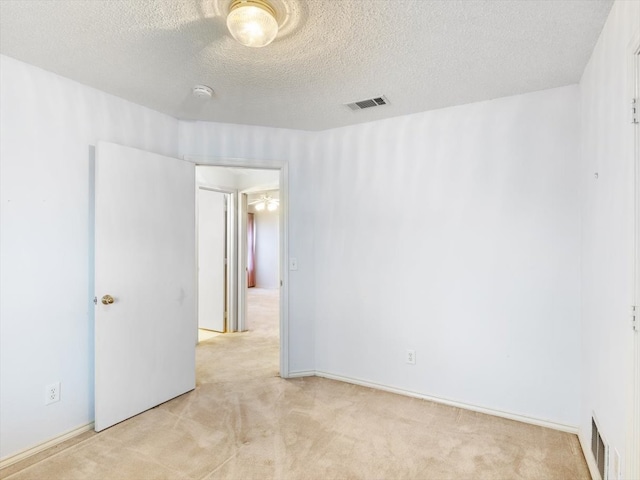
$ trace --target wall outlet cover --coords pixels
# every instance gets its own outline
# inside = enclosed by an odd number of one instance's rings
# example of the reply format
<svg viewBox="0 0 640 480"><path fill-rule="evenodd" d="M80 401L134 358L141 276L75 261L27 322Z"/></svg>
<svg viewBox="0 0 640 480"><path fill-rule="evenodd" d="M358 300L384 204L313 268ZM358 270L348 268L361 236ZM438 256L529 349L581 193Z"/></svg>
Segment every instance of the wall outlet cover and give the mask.
<svg viewBox="0 0 640 480"><path fill-rule="evenodd" d="M416 361L416 355L415 350L411 349L407 349L406 354L406 363L408 364L415 365Z"/></svg>
<svg viewBox="0 0 640 480"><path fill-rule="evenodd" d="M45 387L45 405L47 405L60 401L60 382L56 382L51 384L50 384Z"/></svg>

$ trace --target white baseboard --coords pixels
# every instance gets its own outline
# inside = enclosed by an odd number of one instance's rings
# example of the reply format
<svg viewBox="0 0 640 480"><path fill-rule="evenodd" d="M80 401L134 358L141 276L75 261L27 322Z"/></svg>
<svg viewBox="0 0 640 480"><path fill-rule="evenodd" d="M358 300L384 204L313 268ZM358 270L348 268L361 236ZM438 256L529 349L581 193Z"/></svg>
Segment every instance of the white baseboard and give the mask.
<svg viewBox="0 0 640 480"><path fill-rule="evenodd" d="M333 374L321 371L316 371L315 376L336 380L407 396L432 401L438 403L508 419L553 429L574 434L578 434L578 427L551 421L502 411L478 406L420 393L363 380Z"/></svg>
<svg viewBox="0 0 640 480"><path fill-rule="evenodd" d="M0 469L7 467L36 454L61 443L74 437L82 434L93 429L95 424L92 421L91 423L84 425L60 435L47 441L0 460Z"/></svg>
<svg viewBox="0 0 640 480"><path fill-rule="evenodd" d="M289 374L287 378L294 378L309 377L316 376L316 372L314 371L296 371L294 372L289 372Z"/></svg>
<svg viewBox="0 0 640 480"><path fill-rule="evenodd" d="M578 439L590 473L592 480L602 480L595 460L591 451L590 441L584 437L584 433L581 429L578 434Z"/></svg>

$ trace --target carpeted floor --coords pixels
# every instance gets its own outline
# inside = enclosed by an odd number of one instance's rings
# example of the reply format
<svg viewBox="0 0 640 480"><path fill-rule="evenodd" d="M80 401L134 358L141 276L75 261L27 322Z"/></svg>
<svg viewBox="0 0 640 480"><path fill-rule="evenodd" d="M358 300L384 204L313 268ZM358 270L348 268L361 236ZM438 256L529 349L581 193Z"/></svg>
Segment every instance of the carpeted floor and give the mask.
<svg viewBox="0 0 640 480"><path fill-rule="evenodd" d="M198 329L198 342L200 342L211 339L212 338L222 334L222 333L217 332L204 329Z"/></svg>
<svg viewBox="0 0 640 480"><path fill-rule="evenodd" d="M277 291L250 289L249 332L221 335L200 343L197 348L197 389L98 434L90 432L0 471L0 477L15 480L42 479L208 479L406 479L435 480L590 479L589 474L576 436L548 429L321 378L283 380L278 377L278 310Z"/></svg>

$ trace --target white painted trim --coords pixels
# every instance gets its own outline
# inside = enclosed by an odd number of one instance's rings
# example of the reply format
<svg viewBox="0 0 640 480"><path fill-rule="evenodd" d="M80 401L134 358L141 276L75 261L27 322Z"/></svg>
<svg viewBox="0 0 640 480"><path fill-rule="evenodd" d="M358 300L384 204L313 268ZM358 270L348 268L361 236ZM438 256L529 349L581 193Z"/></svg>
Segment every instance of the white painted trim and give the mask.
<svg viewBox="0 0 640 480"><path fill-rule="evenodd" d="M0 461L0 469L10 466L27 458L59 444L72 438L94 429L94 423L92 422L76 428L37 445L5 458Z"/></svg>
<svg viewBox="0 0 640 480"><path fill-rule="evenodd" d="M631 341L629 383L630 387L628 397L627 445L624 451L625 478L640 478L640 333L633 331ZM640 128L637 124L631 126L634 128L631 148L632 152L633 184L633 205L631 209L633 226L633 236L632 257L633 261L632 300L634 305L640 305L640 220L638 220L640 213ZM628 94L627 99L636 98L640 103L640 29L633 35L628 47Z"/></svg>
<svg viewBox="0 0 640 480"><path fill-rule="evenodd" d="M239 195L237 191L228 194L227 217L227 266L226 279L228 283L227 288L227 295L226 299L228 303L227 317L227 327L230 332L235 332L239 331L238 324L238 283L238 238L239 233L237 220Z"/></svg>
<svg viewBox="0 0 640 480"><path fill-rule="evenodd" d="M578 433L578 437L582 452L588 467L592 480L602 480L595 460L591 451L591 447L589 437L584 438L584 433L581 429Z"/></svg>
<svg viewBox="0 0 640 480"><path fill-rule="evenodd" d="M311 377L316 376L316 372L311 370L309 371L301 371L289 372L289 377L287 378L296 378Z"/></svg>
<svg viewBox="0 0 640 480"><path fill-rule="evenodd" d="M289 225L289 197L288 182L289 177L288 164L284 163L280 169L280 207L279 223L280 229L279 233L280 237L280 273L281 277L280 294L280 374L282 378L288 378L290 374L289 343L290 340L289 333L289 242L288 237Z"/></svg>
<svg viewBox="0 0 640 480"><path fill-rule="evenodd" d="M574 434L578 434L578 427L573 425L569 425L551 421L488 408L466 403L420 393L363 380L342 376L320 371L315 371L316 376L340 381L406 396L422 399L459 408L517 421L524 423L540 426Z"/></svg>
<svg viewBox="0 0 640 480"><path fill-rule="evenodd" d="M289 247L288 236L289 208L288 204L289 180L288 162L274 159L257 159L201 156L197 155L183 155L183 159L196 165L275 170L280 170L280 213L279 217L280 225L280 272L281 276L280 299L280 377L289 379L289 274L288 265Z"/></svg>
<svg viewBox="0 0 640 480"><path fill-rule="evenodd" d="M247 290L248 286L247 277L247 242L243 240L247 238L248 220L248 197L247 193L239 192L237 206L238 206L237 227L238 231L237 266L237 283L236 287L237 291L237 306L238 318L237 327L239 332L243 332L247 330L247 324L246 320L247 310Z"/></svg>

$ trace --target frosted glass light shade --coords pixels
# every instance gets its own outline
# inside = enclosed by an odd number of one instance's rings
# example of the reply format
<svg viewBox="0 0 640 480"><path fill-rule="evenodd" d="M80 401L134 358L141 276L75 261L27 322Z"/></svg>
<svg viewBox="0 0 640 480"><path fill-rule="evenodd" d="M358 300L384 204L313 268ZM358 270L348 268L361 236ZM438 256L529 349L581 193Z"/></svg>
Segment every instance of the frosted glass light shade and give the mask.
<svg viewBox="0 0 640 480"><path fill-rule="evenodd" d="M269 4L262 0L234 0L230 7L230 11L227 18L227 27L234 38L243 45L251 47L262 47L267 45L274 40L278 32L278 24L275 18L275 12Z"/></svg>
<svg viewBox="0 0 640 480"><path fill-rule="evenodd" d="M266 205L264 201L258 202L260 203L255 204L255 210L258 211L262 211L264 210Z"/></svg>

